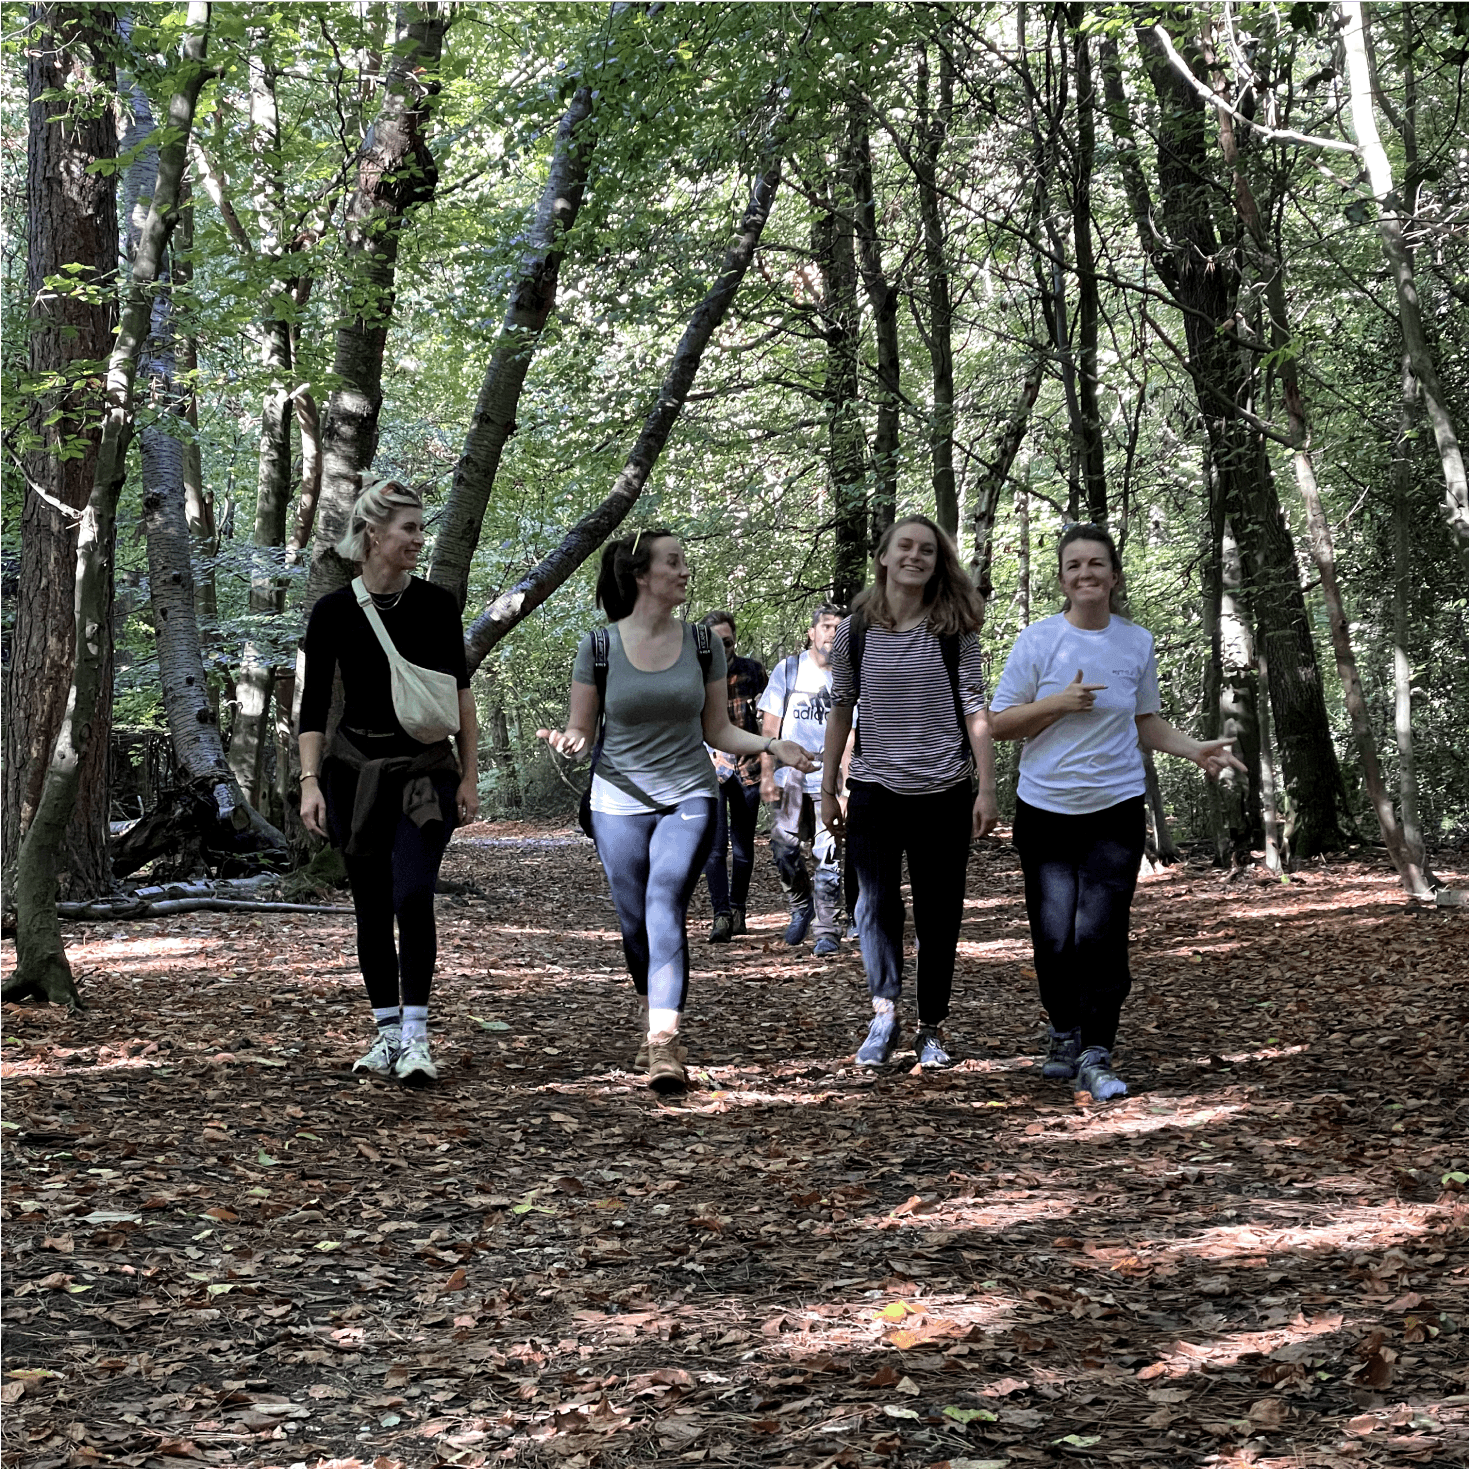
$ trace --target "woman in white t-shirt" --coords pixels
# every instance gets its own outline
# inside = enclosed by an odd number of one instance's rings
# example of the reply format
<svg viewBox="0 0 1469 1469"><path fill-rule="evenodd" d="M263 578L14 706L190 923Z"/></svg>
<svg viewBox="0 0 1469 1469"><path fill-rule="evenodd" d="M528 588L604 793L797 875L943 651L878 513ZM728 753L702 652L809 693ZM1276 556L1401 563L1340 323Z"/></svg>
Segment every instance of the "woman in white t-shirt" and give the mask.
<svg viewBox="0 0 1469 1469"><path fill-rule="evenodd" d="M1023 740L1013 837L1024 871L1026 900L1041 998L1051 1020L1044 1076L1072 1080L1099 1101L1126 1095L1126 1083L1113 1071L1111 1057L1122 1006L1132 986L1127 957L1129 912L1143 851L1145 825L1143 748L1178 755L1196 762L1212 779L1228 767L1245 771L1224 740L1197 742L1162 719L1153 636L1119 614L1120 557L1109 533L1097 524L1069 526L1058 543L1059 581L1065 600L1062 613L1027 626L1017 638L990 706L993 738Z"/></svg>

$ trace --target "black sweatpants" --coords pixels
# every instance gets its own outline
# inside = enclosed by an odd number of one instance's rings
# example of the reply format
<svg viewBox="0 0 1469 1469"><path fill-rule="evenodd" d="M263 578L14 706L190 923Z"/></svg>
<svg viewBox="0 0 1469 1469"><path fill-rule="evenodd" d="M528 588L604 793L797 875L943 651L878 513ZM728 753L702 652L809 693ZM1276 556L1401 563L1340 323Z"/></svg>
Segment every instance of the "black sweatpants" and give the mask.
<svg viewBox="0 0 1469 1469"><path fill-rule="evenodd" d="M1017 799L1013 841L1022 863L1027 908L1041 999L1056 1031L1081 1030L1081 1047L1100 1046L1110 1051L1115 1042L1121 1008L1132 986L1127 954L1129 917L1144 847L1145 825L1144 798L1139 796L1102 810L1079 815L1050 812Z"/></svg>

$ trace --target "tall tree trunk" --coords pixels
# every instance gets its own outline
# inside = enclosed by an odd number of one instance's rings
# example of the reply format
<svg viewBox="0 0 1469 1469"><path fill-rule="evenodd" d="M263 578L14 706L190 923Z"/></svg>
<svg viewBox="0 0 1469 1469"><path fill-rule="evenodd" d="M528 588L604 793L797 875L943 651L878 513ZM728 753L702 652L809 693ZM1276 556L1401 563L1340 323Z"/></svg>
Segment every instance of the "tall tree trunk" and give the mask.
<svg viewBox="0 0 1469 1469"><path fill-rule="evenodd" d="M1435 881L1428 867L1420 820L1412 722L1411 597L1414 581L1410 537L1413 495L1411 452L1420 389L1406 353L1403 362L1399 429L1394 448L1393 562L1394 580L1393 614L1394 726L1398 757L1399 803L1404 842L1409 861L1422 870L1428 883Z"/></svg>
<svg viewBox="0 0 1469 1469"><path fill-rule="evenodd" d="M773 142L756 179L742 219L714 284L695 310L677 346L654 405L622 470L602 503L573 526L556 548L511 588L497 596L466 633L466 654L470 672L476 671L487 655L515 626L559 588L622 522L643 490L687 398L709 340L725 316L756 250L781 180L779 141L791 112L787 106L772 131Z"/></svg>
<svg viewBox="0 0 1469 1469"><path fill-rule="evenodd" d="M1292 537L1282 510L1268 459L1256 431L1235 409L1250 398L1250 385L1237 347L1217 325L1235 320L1239 284L1237 259L1219 246L1210 199L1217 187L1207 144L1205 105L1194 88L1175 70L1165 48L1149 26L1136 30L1145 69L1160 103L1161 118L1157 160L1161 207L1155 213L1135 157L1115 41L1103 41L1102 60L1109 113L1115 132L1129 142L1118 156L1125 188L1144 192L1131 200L1143 245L1184 314L1189 363L1211 454L1228 503L1239 507L1238 533L1262 650L1267 643L1274 724L1294 826L1294 848L1301 857L1341 846L1339 803L1342 786ZM1186 56L1197 57L1196 46L1187 39L1178 43Z"/></svg>
<svg viewBox="0 0 1469 1469"><path fill-rule="evenodd" d="M1423 321L1412 258L1406 238L1405 217L1398 209L1389 160L1380 140L1372 100L1375 82L1366 41L1366 23L1361 0L1341 0L1343 39L1350 89L1351 116L1358 145L1378 207L1378 230L1387 264L1397 291L1400 324L1406 349L1419 384L1439 454L1444 482L1443 512L1463 557L1469 558L1469 480L1457 431L1447 403Z"/></svg>
<svg viewBox="0 0 1469 1469"><path fill-rule="evenodd" d="M832 569L832 601L847 606L864 584L868 549L866 489L867 447L860 411L860 314L855 229L855 139L849 138L838 165L829 178L829 208L817 214L812 227L813 257L821 278L820 329L825 342L825 370L822 397L827 423L827 458L833 510L834 542Z"/></svg>
<svg viewBox="0 0 1469 1469"><path fill-rule="evenodd" d="M1148 822L1151 830L1154 859L1158 865L1171 865L1179 860L1179 851L1171 835L1163 800L1155 759L1151 750L1144 750L1142 754L1145 776Z"/></svg>
<svg viewBox="0 0 1469 1469"><path fill-rule="evenodd" d="M1337 580L1333 541L1321 500L1309 443L1309 428L1287 308L1283 266L1277 241L1273 254L1267 228L1235 143L1232 118L1220 113L1220 131L1225 161L1233 169L1235 205L1264 280L1272 347L1286 411L1296 484L1305 508L1310 546L1319 574L1344 701L1348 711L1364 783L1378 819L1381 835L1407 892L1419 897L1432 892L1421 868L1409 858L1380 767L1371 721L1353 650L1342 594Z"/></svg>
<svg viewBox="0 0 1469 1469"><path fill-rule="evenodd" d="M408 212L432 199L438 174L425 138L450 9L445 0L406 1L398 6L395 43L380 110L359 153L357 183L346 212L346 295L344 315L337 328L330 401L322 431L322 483L316 511L316 534L302 612L307 616L320 596L348 583L353 569L335 552L360 488L360 474L371 465L377 446L384 348L393 310L397 253Z"/></svg>
<svg viewBox="0 0 1469 1469"><path fill-rule="evenodd" d="M986 464L975 485L972 516L973 542L970 570L979 592L987 601L992 594L992 555L993 533L1001 493L1026 432L1030 413L1037 398L1044 371L1044 361L1036 355L1029 362L1015 406L996 446L994 457Z"/></svg>
<svg viewBox="0 0 1469 1469"><path fill-rule="evenodd" d="M254 812L228 767L205 678L195 600L191 542L185 498L185 446L182 434L164 427L164 417L183 418L187 404L176 388L176 330L170 259L167 254L154 278L149 331L138 358L139 398L146 392L154 412L139 432L143 519L146 536L150 592L162 692L175 758L186 774L200 808L239 832L253 827L262 844L283 848L285 840ZM134 160L126 176L130 252L136 259L142 247L141 201L160 192L162 164L150 102L136 82L131 97L133 120L123 144Z"/></svg>
<svg viewBox="0 0 1469 1469"><path fill-rule="evenodd" d="M597 95L589 85L578 88L558 127L549 175L534 218L510 302L482 384L448 498L437 529L429 579L454 593L462 609L467 599L470 568L505 446L515 429L516 412L528 369L554 305L567 234L574 224L583 199L593 146L591 120Z"/></svg>
<svg viewBox="0 0 1469 1469"><path fill-rule="evenodd" d="M1273 736L1268 698L1261 697L1258 704L1260 741L1259 778L1264 846L1264 859L1267 870L1279 875L1290 857L1291 824L1282 819L1277 779ZM1264 642L1257 644L1258 688L1262 691L1269 687L1269 667Z"/></svg>
<svg viewBox="0 0 1469 1469"><path fill-rule="evenodd" d="M291 431L293 419L291 396L292 345L289 315L290 287L278 270L284 244L285 193L276 90L276 68L269 33L256 30L250 66L249 111L255 168L254 201L259 228L259 258L277 267L268 288L270 298L259 328L262 364L267 378L262 403L249 609L254 627L242 650L228 754L229 767L251 806L263 805L265 757L270 741L270 707L275 675L275 654L268 624L284 610L283 556L292 481Z"/></svg>
<svg viewBox="0 0 1469 1469"><path fill-rule="evenodd" d="M856 195L856 224L860 266L865 291L872 311L876 346L877 408L872 453L875 484L871 505L871 543L874 548L883 531L896 519L901 392L901 361L898 328L899 295L884 271L874 192L870 138L865 126L858 124L853 149L853 184Z"/></svg>
<svg viewBox="0 0 1469 1469"><path fill-rule="evenodd" d="M157 184L135 255L107 375L106 406L91 492L79 526L74 585L75 657L70 691L40 801L22 846L17 869L17 964L0 994L8 1001L32 995L74 1005L80 1002L62 941L56 909L58 867L66 830L74 814L83 765L98 728L99 705L106 703L104 646L109 617L116 504L126 476L126 453L133 429L135 368L148 330L150 300L177 217L187 144L198 96L208 73L205 58L210 7L206 0L191 0L169 119L168 140L161 150Z"/></svg>
<svg viewBox="0 0 1469 1469"><path fill-rule="evenodd" d="M88 501L97 463L99 414L103 407L95 375L81 375L73 364L101 361L111 350L116 317L114 282L117 261L115 173L105 164L116 156L115 69L110 57L110 17L89 5L33 5L27 46L29 105L26 187L27 291L31 307L28 366L33 379L55 378L63 385L34 398L28 418L19 584L6 680L0 863L8 896L13 863L37 810L70 688L75 646L73 613L79 516ZM111 883L107 860L108 750L111 725L112 627L108 617L97 627L99 700L78 781L78 800L56 858L74 894L103 892ZM45 284L74 270L78 292L64 295ZM100 552L110 578L102 597L110 604L111 541Z"/></svg>
<svg viewBox="0 0 1469 1469"><path fill-rule="evenodd" d="M939 96L936 108L930 106L930 78L927 46L920 48L917 79L917 147L914 154L925 261L928 317L926 334L931 363L933 404L929 436L937 523L955 539L958 535L959 508L953 458L955 423L952 341L952 308L938 180L939 162L952 111L953 63L949 46L942 39L939 46L940 63Z"/></svg>
<svg viewBox="0 0 1469 1469"><path fill-rule="evenodd" d="M1077 120L1072 187L1072 222L1078 286L1076 333L1077 391L1081 437L1080 456L1088 518L1097 525L1107 523L1108 509L1105 475L1105 449L1098 398L1098 335L1100 306L1092 232L1091 180L1095 165L1095 129L1096 95L1088 35L1081 28L1085 6L1075 2L1068 7L1072 29Z"/></svg>

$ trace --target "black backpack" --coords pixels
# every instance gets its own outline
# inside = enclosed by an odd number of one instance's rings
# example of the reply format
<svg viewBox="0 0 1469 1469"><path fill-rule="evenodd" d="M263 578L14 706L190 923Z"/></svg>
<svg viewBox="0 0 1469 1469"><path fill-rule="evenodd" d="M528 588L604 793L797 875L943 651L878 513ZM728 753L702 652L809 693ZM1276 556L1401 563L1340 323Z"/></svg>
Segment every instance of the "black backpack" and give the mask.
<svg viewBox="0 0 1469 1469"><path fill-rule="evenodd" d="M594 674L599 704L597 740L592 753L587 785L582 794L578 814L579 825L587 836L595 841L592 824L591 795L592 778L600 757L605 736L605 717L606 689L610 657L610 633L608 627L599 627L592 633ZM700 623L693 625L696 649L704 684L708 683L712 660L712 634L710 628ZM635 788L633 792L656 810L663 810Z"/></svg>
<svg viewBox="0 0 1469 1469"><path fill-rule="evenodd" d="M939 636L942 657L950 680L955 711L960 733L960 752L968 752L968 730L959 687L959 669L962 650L962 634L950 633ZM861 672L867 632L867 619L861 609L850 614L848 652L852 673L855 698L860 702ZM859 711L855 732L853 756L860 756L862 723Z"/></svg>

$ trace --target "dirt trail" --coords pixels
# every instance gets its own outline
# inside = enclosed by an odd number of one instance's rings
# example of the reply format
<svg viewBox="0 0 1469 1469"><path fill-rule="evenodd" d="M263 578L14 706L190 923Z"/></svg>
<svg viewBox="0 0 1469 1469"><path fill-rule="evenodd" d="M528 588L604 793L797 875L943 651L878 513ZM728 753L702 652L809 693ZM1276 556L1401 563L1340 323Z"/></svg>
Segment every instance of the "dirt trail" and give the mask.
<svg viewBox="0 0 1469 1469"><path fill-rule="evenodd" d="M1469 1005L1466 913L1409 910L1384 867L1335 863L1280 886L1188 867L1142 883L1135 913L1135 977L1118 1059L1135 1095L1097 1108L1038 1075L1039 1028L1016 861L1008 844L988 843L973 859L952 1031L966 1060L947 1074L860 1073L849 1064L869 1012L855 951L823 964L780 944L779 896L762 851L749 938L711 949L703 894L696 903L689 1043L696 1084L684 1100L660 1104L627 1070L637 1042L610 904L591 848L576 835L500 824L457 835L444 874L468 890L442 897L435 1045L445 1080L422 1094L345 1074L366 1033L350 921L217 915L77 928L67 938L89 1012L4 1007L5 1465L73 1465L514 1464L581 1469L677 1463L798 1469L1034 1463L1293 1466L1469 1463Z"/></svg>

